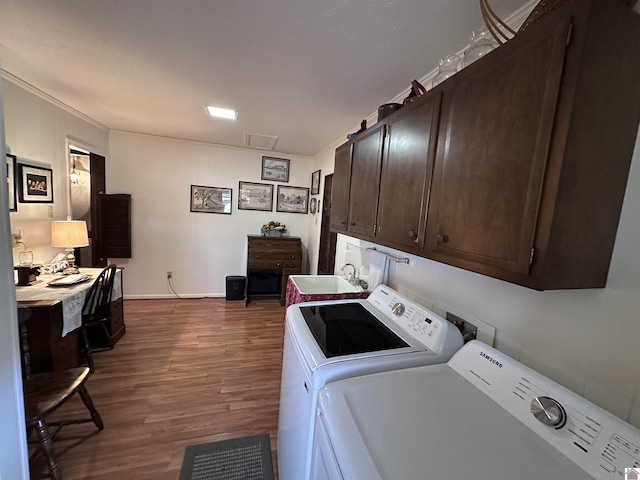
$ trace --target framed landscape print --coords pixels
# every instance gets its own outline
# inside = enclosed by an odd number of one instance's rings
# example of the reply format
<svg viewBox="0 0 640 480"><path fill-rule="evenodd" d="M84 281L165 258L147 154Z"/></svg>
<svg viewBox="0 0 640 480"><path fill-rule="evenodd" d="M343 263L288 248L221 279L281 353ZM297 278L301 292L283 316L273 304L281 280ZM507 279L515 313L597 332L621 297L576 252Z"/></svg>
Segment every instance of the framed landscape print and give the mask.
<svg viewBox="0 0 640 480"><path fill-rule="evenodd" d="M19 200L23 203L53 203L52 169L43 167L32 166L19 163L18 167L19 177Z"/></svg>
<svg viewBox="0 0 640 480"><path fill-rule="evenodd" d="M272 157L264 156L262 158L262 174L261 179L282 182L289 182L289 174L290 160Z"/></svg>
<svg viewBox="0 0 640 480"><path fill-rule="evenodd" d="M312 173L311 186L311 195L314 195L319 194L320 190L320 176L321 170L318 170Z"/></svg>
<svg viewBox="0 0 640 480"><path fill-rule="evenodd" d="M16 166L16 155L7 154L6 164L7 174L8 205L10 213L17 211L16 184L15 178Z"/></svg>
<svg viewBox="0 0 640 480"><path fill-rule="evenodd" d="M251 210L272 211L273 207L273 184L266 184L246 182L239 181L238 205L238 209L243 210Z"/></svg>
<svg viewBox="0 0 640 480"><path fill-rule="evenodd" d="M232 192L232 188L202 186L198 185L191 185L191 193L190 212L231 214Z"/></svg>
<svg viewBox="0 0 640 480"><path fill-rule="evenodd" d="M309 188L303 187L296 187L284 186L278 185L276 210L277 212L298 213L308 213L309 195Z"/></svg>

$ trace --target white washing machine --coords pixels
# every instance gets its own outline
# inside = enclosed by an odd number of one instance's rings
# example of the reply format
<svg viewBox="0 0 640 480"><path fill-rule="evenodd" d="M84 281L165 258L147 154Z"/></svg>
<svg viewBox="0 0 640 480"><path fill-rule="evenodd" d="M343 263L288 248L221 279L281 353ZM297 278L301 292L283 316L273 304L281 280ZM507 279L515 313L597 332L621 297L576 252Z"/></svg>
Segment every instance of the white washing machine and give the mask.
<svg viewBox="0 0 640 480"><path fill-rule="evenodd" d="M322 389L319 396L319 418L315 438L312 471L312 480L447 480L451 479L498 480L586 480L624 480L626 469L640 468L640 431L570 391L481 342L474 341L467 344L445 365L420 367L350 379L331 384Z"/></svg>
<svg viewBox="0 0 640 480"><path fill-rule="evenodd" d="M384 285L380 285L367 299L312 302L291 305L287 310L286 317L278 433L278 456L279 478L283 480L303 480L310 477L311 452L316 421L317 394L322 387L331 382L356 376L448 361L463 343L459 330L449 322Z"/></svg>

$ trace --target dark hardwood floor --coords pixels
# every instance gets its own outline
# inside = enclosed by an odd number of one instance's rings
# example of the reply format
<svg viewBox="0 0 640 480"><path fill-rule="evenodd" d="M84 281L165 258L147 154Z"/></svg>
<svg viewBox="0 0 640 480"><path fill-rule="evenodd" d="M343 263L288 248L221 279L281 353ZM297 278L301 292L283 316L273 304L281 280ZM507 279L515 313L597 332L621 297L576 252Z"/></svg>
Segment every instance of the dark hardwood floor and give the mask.
<svg viewBox="0 0 640 480"><path fill-rule="evenodd" d="M277 471L276 441L285 308L276 300L253 301L246 308L243 301L226 301L222 299L172 299L168 300L124 300L126 334L113 350L94 354L96 370L88 381L87 387L104 421L105 429L99 433L92 424L72 425L63 428L53 441L65 480L81 479L86 480L177 480L185 446L266 432L270 434L274 466ZM84 407L74 399L56 415L62 417ZM43 466L35 464L31 469L38 472Z"/></svg>

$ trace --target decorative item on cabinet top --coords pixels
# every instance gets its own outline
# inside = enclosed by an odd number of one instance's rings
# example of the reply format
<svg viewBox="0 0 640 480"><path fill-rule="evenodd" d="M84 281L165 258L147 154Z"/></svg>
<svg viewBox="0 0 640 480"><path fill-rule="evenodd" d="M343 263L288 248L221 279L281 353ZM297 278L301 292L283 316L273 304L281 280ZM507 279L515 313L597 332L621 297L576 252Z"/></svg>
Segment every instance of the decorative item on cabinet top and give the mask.
<svg viewBox="0 0 640 480"><path fill-rule="evenodd" d="M366 130L367 128L367 121L368 120L364 119L361 121L360 128L358 131L351 133L347 135L347 139L351 139L360 133Z"/></svg>
<svg viewBox="0 0 640 480"><path fill-rule="evenodd" d="M285 224L281 224L280 222L271 221L261 227L261 234L264 236L278 236L278 237L287 232L287 228Z"/></svg>

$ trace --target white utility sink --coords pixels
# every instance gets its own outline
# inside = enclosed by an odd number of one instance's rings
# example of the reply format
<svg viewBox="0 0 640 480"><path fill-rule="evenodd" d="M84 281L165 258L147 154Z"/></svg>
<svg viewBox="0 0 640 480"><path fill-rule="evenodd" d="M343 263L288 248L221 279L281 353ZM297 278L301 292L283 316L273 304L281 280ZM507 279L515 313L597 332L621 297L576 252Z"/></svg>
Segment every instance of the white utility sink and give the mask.
<svg viewBox="0 0 640 480"><path fill-rule="evenodd" d="M300 293L313 295L314 294L330 294L356 292L363 292L361 287L350 284L347 280L342 277L333 275L293 275L289 277L293 282Z"/></svg>
<svg viewBox="0 0 640 480"><path fill-rule="evenodd" d="M327 300L360 299L367 298L370 292L362 289L361 287L350 284L347 280L340 276L322 275L289 275L286 292L286 306L288 307L293 304L304 302Z"/></svg>

